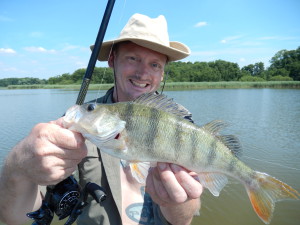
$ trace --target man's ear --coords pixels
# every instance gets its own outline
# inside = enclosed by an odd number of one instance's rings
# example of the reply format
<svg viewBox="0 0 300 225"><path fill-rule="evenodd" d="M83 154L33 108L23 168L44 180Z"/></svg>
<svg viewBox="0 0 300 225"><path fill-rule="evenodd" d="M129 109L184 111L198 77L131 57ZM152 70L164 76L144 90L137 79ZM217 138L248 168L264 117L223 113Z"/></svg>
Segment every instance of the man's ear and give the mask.
<svg viewBox="0 0 300 225"><path fill-rule="evenodd" d="M110 68L113 68L114 66L114 53L112 52L109 56L108 60L108 64Z"/></svg>
<svg viewBox="0 0 300 225"><path fill-rule="evenodd" d="M164 77L164 72L163 72L161 77L161 81L163 81Z"/></svg>

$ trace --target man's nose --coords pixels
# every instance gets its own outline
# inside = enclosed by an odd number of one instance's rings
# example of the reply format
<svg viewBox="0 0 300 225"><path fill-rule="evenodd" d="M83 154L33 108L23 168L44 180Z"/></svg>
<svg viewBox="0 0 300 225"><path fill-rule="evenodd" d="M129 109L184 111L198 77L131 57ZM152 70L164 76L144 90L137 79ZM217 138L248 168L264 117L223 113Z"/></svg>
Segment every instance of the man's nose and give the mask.
<svg viewBox="0 0 300 225"><path fill-rule="evenodd" d="M137 68L136 74L140 76L145 76L150 74L150 70L149 65L148 66L145 62L141 61L143 62L140 62Z"/></svg>

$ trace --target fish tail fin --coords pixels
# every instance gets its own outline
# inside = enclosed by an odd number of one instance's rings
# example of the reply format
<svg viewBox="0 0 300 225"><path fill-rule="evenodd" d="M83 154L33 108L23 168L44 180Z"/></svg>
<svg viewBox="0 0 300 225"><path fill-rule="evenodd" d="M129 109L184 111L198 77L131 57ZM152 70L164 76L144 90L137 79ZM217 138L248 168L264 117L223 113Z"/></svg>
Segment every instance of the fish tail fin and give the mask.
<svg viewBox="0 0 300 225"><path fill-rule="evenodd" d="M292 199L299 200L300 194L294 189L288 185L275 178L264 173L256 172L256 185L246 185L246 189L252 205L253 209L264 223L269 224L271 220L273 213L276 201L287 199Z"/></svg>

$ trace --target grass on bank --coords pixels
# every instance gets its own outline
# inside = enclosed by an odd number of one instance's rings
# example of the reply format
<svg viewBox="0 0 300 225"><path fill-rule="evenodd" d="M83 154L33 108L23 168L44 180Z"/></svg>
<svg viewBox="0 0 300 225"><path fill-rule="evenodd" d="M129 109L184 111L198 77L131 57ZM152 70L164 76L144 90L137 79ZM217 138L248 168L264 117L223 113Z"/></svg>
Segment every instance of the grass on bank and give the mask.
<svg viewBox="0 0 300 225"><path fill-rule="evenodd" d="M293 88L300 89L300 81L282 81L248 82L236 82L174 82L166 83L164 90L186 90L209 89L224 89L255 88ZM79 90L81 85L79 84L74 84L72 85L9 85L6 89L68 89ZM90 90L107 90L114 85L112 84L90 84L89 87Z"/></svg>

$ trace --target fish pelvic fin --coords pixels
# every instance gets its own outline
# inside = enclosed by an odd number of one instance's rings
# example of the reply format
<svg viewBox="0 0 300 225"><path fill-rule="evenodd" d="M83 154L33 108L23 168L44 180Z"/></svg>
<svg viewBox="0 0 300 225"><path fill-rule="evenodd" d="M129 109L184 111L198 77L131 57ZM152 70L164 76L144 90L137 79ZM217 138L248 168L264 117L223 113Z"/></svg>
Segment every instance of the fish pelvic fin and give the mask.
<svg viewBox="0 0 300 225"><path fill-rule="evenodd" d="M246 189L251 202L252 206L254 210L260 218L265 224L269 224L271 220L275 206L275 202L278 201L289 199L299 200L300 194L294 189L288 185L277 179L264 173L256 172L256 181L258 185L254 188L250 185L246 185Z"/></svg>

